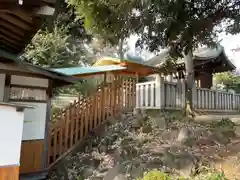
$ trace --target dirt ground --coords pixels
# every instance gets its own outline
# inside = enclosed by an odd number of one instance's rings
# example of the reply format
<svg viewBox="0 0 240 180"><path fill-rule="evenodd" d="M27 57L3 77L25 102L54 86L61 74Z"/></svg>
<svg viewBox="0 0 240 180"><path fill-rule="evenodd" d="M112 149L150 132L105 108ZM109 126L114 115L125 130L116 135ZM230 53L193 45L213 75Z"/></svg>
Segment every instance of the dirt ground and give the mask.
<svg viewBox="0 0 240 180"><path fill-rule="evenodd" d="M205 115L192 120L187 119L180 114L172 113L149 113L138 116L128 113L114 119L111 119L108 123L97 130L78 149L67 156L52 173L49 179L62 179L79 180L80 176L88 180L106 180L106 176L112 178L123 173L127 180L134 180L139 177L142 177L143 173L152 169L156 169L174 175L178 175L186 177L192 177L193 180L204 180L205 178L197 177L203 172L202 168L215 169L224 173L227 179L232 180L240 180L240 117L233 115L229 116ZM112 169L114 169L114 175L112 175ZM215 179L219 180L225 179Z"/></svg>

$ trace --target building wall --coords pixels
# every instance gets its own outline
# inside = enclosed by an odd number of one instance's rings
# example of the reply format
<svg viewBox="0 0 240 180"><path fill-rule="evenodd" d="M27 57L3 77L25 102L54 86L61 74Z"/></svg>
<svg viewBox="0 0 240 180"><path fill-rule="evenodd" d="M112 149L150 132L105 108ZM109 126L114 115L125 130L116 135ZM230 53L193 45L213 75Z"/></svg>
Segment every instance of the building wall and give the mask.
<svg viewBox="0 0 240 180"><path fill-rule="evenodd" d="M23 129L22 140L35 140L44 139L45 128L46 118L46 111L47 107L46 103L41 103L23 102L13 102L16 103L28 105L33 107L35 109L25 109L24 112L24 124Z"/></svg>
<svg viewBox="0 0 240 180"><path fill-rule="evenodd" d="M22 76L12 75L11 78L11 84L20 85L32 86L43 87L48 87L48 79L37 78L29 77Z"/></svg>
<svg viewBox="0 0 240 180"><path fill-rule="evenodd" d="M210 89L212 87L213 83L213 77L212 73L200 73L197 78L199 82L200 88L206 88Z"/></svg>
<svg viewBox="0 0 240 180"><path fill-rule="evenodd" d="M0 167L3 166L19 166L20 160L21 143L23 127L23 116L24 116L23 112L17 112L15 107L0 105L0 114L1 118L0 125L0 140L1 144L0 153Z"/></svg>
<svg viewBox="0 0 240 180"><path fill-rule="evenodd" d="M16 103L29 105L35 107L32 109L25 109L24 112L24 118L23 137L22 135L23 140L35 140L44 139L45 126L46 120L46 115L47 103L29 102L14 102ZM34 86L41 87L48 87L48 80L46 79L28 77L20 76L13 75L12 77L11 75L11 84L18 85Z"/></svg>
<svg viewBox="0 0 240 180"><path fill-rule="evenodd" d="M44 167L45 147L45 128L46 120L47 106L47 102L30 102L26 101L24 102L18 101L14 103L24 104L28 105L33 106L33 109L24 109L24 121L22 137L21 157L20 162L20 174L27 173L36 173L42 171ZM11 76L11 85L31 86L48 88L48 79L36 78L20 76L15 76ZM31 94L31 97L38 93L38 92Z"/></svg>

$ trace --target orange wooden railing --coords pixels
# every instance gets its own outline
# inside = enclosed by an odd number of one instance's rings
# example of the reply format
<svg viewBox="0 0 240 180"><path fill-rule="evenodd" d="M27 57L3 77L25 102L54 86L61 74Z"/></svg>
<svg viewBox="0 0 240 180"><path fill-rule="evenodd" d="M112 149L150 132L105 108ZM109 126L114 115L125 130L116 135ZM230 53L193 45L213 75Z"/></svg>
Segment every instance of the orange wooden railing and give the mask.
<svg viewBox="0 0 240 180"><path fill-rule="evenodd" d="M78 144L88 133L110 117L113 116L124 108L135 108L135 100L136 94L135 89L136 81L132 79L125 80L119 79L114 80L110 83L99 86L96 92L91 96L82 98L69 105L66 109L62 110L54 119L50 125L49 134L49 145L48 162L49 168L55 164Z"/></svg>

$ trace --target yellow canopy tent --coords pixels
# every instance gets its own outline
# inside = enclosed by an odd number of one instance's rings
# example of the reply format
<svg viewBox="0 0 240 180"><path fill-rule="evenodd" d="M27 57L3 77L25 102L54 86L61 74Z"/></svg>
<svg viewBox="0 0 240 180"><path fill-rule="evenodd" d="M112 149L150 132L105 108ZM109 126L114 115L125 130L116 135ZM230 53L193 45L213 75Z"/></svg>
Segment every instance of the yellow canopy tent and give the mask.
<svg viewBox="0 0 240 180"><path fill-rule="evenodd" d="M97 61L93 66L99 66L114 65L120 65L121 63L120 59L116 58L108 57L104 57L98 60ZM125 62L125 61L126 60L122 61Z"/></svg>
<svg viewBox="0 0 240 180"><path fill-rule="evenodd" d="M136 62L137 61L125 60L121 61L121 60L117 58L108 57L104 57L100 59L92 66L106 66L115 65L119 65L123 67L124 67L128 68L122 71L116 73L120 74L118 73L123 74L133 75L137 74L140 76L147 76L151 74L154 74L159 71L159 69L155 67L149 66L142 63Z"/></svg>

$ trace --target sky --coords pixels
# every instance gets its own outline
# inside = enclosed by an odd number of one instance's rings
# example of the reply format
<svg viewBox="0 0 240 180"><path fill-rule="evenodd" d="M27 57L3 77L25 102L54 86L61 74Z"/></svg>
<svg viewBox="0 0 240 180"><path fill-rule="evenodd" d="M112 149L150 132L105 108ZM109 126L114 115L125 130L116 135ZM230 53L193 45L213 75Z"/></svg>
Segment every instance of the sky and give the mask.
<svg viewBox="0 0 240 180"><path fill-rule="evenodd" d="M219 36L219 39L222 40L220 43L224 47L226 54L231 61L236 67L238 69L240 69L240 51L235 53L231 50L239 47L240 49L240 34L238 35L227 35L223 34ZM128 43L130 50L129 48L129 53L134 54L135 54L135 43L138 37L137 36L133 36L129 39ZM143 58L145 59L149 59L153 57L154 55L150 53L144 52L143 54Z"/></svg>
<svg viewBox="0 0 240 180"><path fill-rule="evenodd" d="M240 48L240 35L224 35L220 38L222 39L221 44L223 46L224 46L225 51L228 57L237 68L238 69L240 69L240 52L232 52L232 49L234 49L238 47Z"/></svg>

